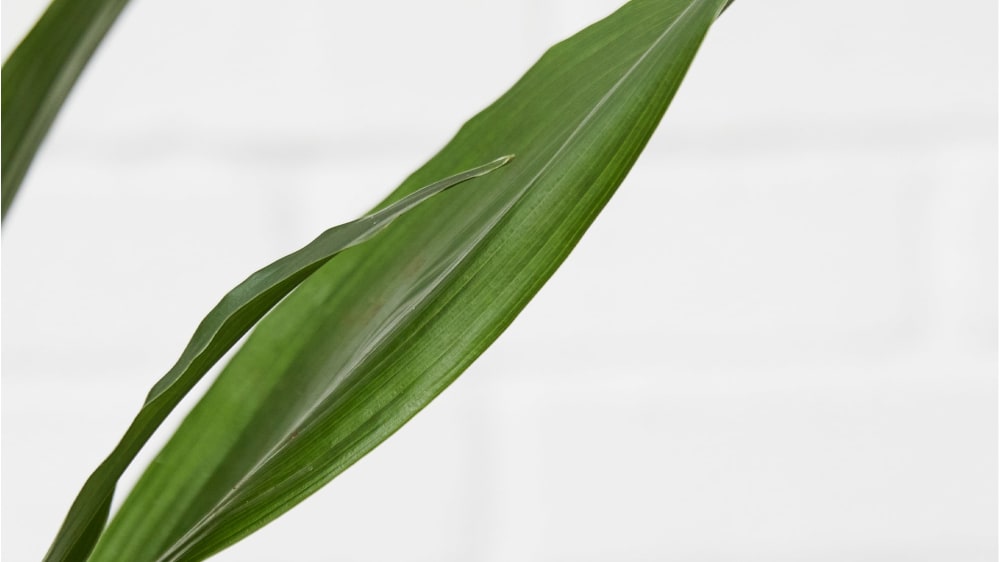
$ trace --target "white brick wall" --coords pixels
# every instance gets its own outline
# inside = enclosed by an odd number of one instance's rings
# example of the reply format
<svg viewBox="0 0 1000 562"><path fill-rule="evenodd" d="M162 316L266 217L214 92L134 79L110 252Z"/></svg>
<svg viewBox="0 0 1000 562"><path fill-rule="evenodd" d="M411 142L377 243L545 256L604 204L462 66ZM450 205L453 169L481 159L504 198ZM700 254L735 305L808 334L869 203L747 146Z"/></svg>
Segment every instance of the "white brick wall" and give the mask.
<svg viewBox="0 0 1000 562"><path fill-rule="evenodd" d="M217 558L244 561L298 560L533 561L767 560L984 562L996 559L997 235L997 7L995 2L740 1L718 22L649 150L574 254L505 335L450 390L381 448L287 515ZM3 558L39 559L84 478L118 439L152 382L169 366L206 310L245 274L367 208L444 143L462 122L501 93L549 45L615 8L617 0L445 0L375 3L140 0L129 8L75 92L31 171L3 233ZM3 51L7 54L45 2L3 0Z"/></svg>

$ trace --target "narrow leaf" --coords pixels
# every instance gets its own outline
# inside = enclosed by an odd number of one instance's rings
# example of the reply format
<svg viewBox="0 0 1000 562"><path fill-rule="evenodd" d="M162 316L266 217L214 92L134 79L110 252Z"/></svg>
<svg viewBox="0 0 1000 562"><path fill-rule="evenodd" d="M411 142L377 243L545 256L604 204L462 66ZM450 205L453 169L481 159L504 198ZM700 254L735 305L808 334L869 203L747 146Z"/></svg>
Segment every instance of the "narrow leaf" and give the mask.
<svg viewBox="0 0 1000 562"><path fill-rule="evenodd" d="M0 184L0 216L5 217L37 151L74 84L94 52L129 0L54 0L36 24L3 64L0 103L2 134L0 141L2 180Z"/></svg>
<svg viewBox="0 0 1000 562"><path fill-rule="evenodd" d="M402 218L382 237L322 267L261 322L141 478L95 548L92 560L199 560L240 539L298 503L382 442L448 386L507 326L562 262L627 174L663 115L708 29L727 0L633 0L617 12L552 48L499 100L468 122L448 145L392 194L393 201L427 180L461 169L489 154L515 152L519 157L502 173L483 178L479 187L432 201Z"/></svg>
<svg viewBox="0 0 1000 562"><path fill-rule="evenodd" d="M327 230L309 244L256 272L224 296L199 325L178 361L152 389L139 413L115 449L91 476L79 494L45 560L81 560L88 555L103 528L116 483L136 454L175 406L218 360L267 312L305 279L339 253L370 239L399 217L441 192L462 182L485 175L508 163L513 156L507 156L429 185L386 207L365 217Z"/></svg>

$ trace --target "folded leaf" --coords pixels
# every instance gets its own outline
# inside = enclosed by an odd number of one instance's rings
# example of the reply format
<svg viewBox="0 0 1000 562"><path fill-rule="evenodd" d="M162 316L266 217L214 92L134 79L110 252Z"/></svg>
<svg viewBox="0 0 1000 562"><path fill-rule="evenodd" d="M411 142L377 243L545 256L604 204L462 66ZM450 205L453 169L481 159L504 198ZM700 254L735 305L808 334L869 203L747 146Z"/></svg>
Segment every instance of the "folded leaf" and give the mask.
<svg viewBox="0 0 1000 562"><path fill-rule="evenodd" d="M277 303L315 271L341 252L369 240L396 219L442 191L465 181L485 175L508 163L513 156L505 156L489 163L431 184L384 208L365 217L327 230L311 243L256 272L224 296L200 324L178 361L152 389L139 413L116 448L91 476L78 496L45 560L81 560L87 556L104 526L116 483L136 454L175 406L219 359L262 317Z"/></svg>
<svg viewBox="0 0 1000 562"><path fill-rule="evenodd" d="M464 190L433 200L404 216L382 236L322 267L264 319L148 468L96 546L91 560L199 560L226 547L291 508L378 445L438 395L501 333L561 263L619 185L645 145L677 89L702 40L726 0L637 0L551 49L510 91L464 126L453 140L391 195L393 201L430 179L462 169L490 154L515 153L519 156L501 173L483 178L476 190Z"/></svg>
<svg viewBox="0 0 1000 562"><path fill-rule="evenodd" d="M54 0L36 24L3 64L0 109L2 120L2 135L0 139L2 178L0 185L0 216L5 217L35 154L74 84L94 52L129 0Z"/></svg>

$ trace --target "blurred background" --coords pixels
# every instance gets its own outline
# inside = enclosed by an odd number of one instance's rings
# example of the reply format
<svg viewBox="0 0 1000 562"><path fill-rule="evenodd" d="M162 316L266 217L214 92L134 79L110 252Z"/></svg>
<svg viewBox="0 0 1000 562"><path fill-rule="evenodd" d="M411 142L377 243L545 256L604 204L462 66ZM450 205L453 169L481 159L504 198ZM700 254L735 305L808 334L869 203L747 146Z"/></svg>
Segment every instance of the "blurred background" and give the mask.
<svg viewBox="0 0 1000 562"><path fill-rule="evenodd" d="M994 0L802 2L738 0L713 28L657 134L625 183L566 263L497 343L442 396L395 436L292 512L218 556L219 561L283 561L291 544L299 561L916 561L985 562L997 559L997 4ZM205 312L245 275L371 207L448 140L464 121L497 97L553 43L616 9L619 0L442 0L377 2L137 0L129 6L79 83L41 150L3 229L2 359L3 559L32 560L42 557L79 487L118 440L154 381L172 364ZM5 58L44 8L45 0L2 0L2 47Z"/></svg>

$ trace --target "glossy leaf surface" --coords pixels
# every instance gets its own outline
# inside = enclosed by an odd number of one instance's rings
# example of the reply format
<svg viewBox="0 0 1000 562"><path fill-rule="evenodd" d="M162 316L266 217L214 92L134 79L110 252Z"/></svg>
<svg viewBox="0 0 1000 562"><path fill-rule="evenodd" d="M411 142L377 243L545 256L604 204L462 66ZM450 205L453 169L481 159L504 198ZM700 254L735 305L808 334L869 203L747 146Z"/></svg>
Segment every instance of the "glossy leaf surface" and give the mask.
<svg viewBox="0 0 1000 562"><path fill-rule="evenodd" d="M429 185L386 207L365 217L327 230L311 243L256 272L224 296L200 324L177 362L152 389L139 413L116 448L91 476L78 496L46 558L50 560L77 560L85 558L92 548L105 524L109 505L118 480L137 453L176 405L221 357L278 302L319 268L341 252L369 240L398 218L439 193L458 184L487 174L508 163L512 157L507 156Z"/></svg>
<svg viewBox="0 0 1000 562"><path fill-rule="evenodd" d="M496 339L567 256L626 175L663 115L708 29L726 0L634 0L612 15L552 48L511 90L464 126L450 143L399 187L387 201L397 200L431 179L448 175L499 154L516 153L518 158L502 171L479 180L476 189L460 190L429 202L401 218L381 236L320 268L261 322L141 478L95 548L92 560L197 560L212 554L267 523L311 494L392 434L445 388Z"/></svg>

